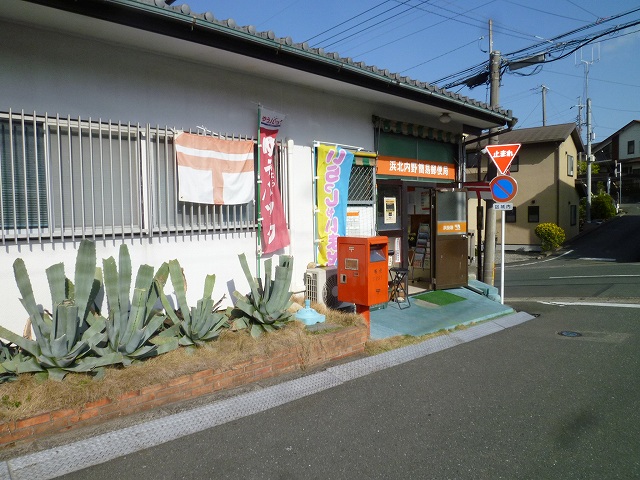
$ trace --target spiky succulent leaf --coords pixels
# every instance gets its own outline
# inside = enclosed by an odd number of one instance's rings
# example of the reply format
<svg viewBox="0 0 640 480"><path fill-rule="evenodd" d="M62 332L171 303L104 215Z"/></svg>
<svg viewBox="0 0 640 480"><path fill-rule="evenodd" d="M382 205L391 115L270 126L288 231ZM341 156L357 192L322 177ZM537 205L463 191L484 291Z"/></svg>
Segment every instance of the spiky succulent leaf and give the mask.
<svg viewBox="0 0 640 480"><path fill-rule="evenodd" d="M157 348L156 352L158 355L166 353L175 349L179 346L178 342L178 338L174 336L158 336L153 337L149 342L158 347Z"/></svg>
<svg viewBox="0 0 640 480"><path fill-rule="evenodd" d="M91 296L94 288L94 281L96 273L96 248L94 243L88 240L82 240L79 247L77 255L74 281L75 287L75 303L79 309L79 318L82 323L93 305Z"/></svg>
<svg viewBox="0 0 640 480"><path fill-rule="evenodd" d="M252 324L250 332L252 337L255 338L260 338L263 333L263 329L260 325L256 324Z"/></svg>
<svg viewBox="0 0 640 480"><path fill-rule="evenodd" d="M128 317L128 312L130 307L129 302L129 298L131 286L132 272L132 266L127 244L121 244L119 251L118 266L118 302L120 310L120 327L123 331L126 327L126 322L123 321Z"/></svg>
<svg viewBox="0 0 640 480"><path fill-rule="evenodd" d="M190 322L190 310L187 302L185 284L182 269L177 259L169 261L169 271L171 280L177 299L179 308L182 314L184 321Z"/></svg>
<svg viewBox="0 0 640 480"><path fill-rule="evenodd" d="M254 277L252 276L244 253L239 255L239 259L241 264L242 269L244 273L251 290L252 298L256 299L260 298L258 290L258 286L256 281Z"/></svg>
<svg viewBox="0 0 640 480"><path fill-rule="evenodd" d="M52 298L52 305L56 305L62 303L67 297L67 281L64 270L64 263L60 263L51 266L46 269L46 273Z"/></svg>
<svg viewBox="0 0 640 480"><path fill-rule="evenodd" d="M107 334L108 332L109 343L113 346L118 344L121 336L121 313L119 292L118 283L118 273L114 257L103 259L104 287L107 298L108 311Z"/></svg>
<svg viewBox="0 0 640 480"><path fill-rule="evenodd" d="M22 297L21 301L27 312L31 317L40 316L40 312L37 306L33 292L32 286L24 262L20 257L14 261L13 267L15 279L19 290Z"/></svg>
<svg viewBox="0 0 640 480"><path fill-rule="evenodd" d="M11 331L0 325L0 337L1 337L16 345L34 357L42 354L41 350L37 341L27 339Z"/></svg>
<svg viewBox="0 0 640 480"><path fill-rule="evenodd" d="M271 276L272 274L272 258L268 258L264 263L265 277L263 292L264 298L268 300L271 296L272 280Z"/></svg>
<svg viewBox="0 0 640 480"><path fill-rule="evenodd" d="M205 279L205 282L203 294L203 299L211 299L213 292L213 291L215 284L216 276L214 275L207 275Z"/></svg>

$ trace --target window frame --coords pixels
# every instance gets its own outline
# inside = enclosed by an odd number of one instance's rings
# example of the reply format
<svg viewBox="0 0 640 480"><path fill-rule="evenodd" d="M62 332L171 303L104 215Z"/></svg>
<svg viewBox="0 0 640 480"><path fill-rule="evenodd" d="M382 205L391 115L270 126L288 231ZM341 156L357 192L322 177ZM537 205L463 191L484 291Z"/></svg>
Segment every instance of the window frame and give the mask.
<svg viewBox="0 0 640 480"><path fill-rule="evenodd" d="M567 156L567 175L571 177L575 176L575 160L574 156L567 153L566 158Z"/></svg>
<svg viewBox="0 0 640 480"><path fill-rule="evenodd" d="M528 223L539 223L540 221L540 209L539 205L529 205L527 211L528 209Z"/></svg>
<svg viewBox="0 0 640 480"><path fill-rule="evenodd" d="M177 168L173 143L177 131L164 127L68 117L19 113L10 111L0 113L0 119L6 126L3 133L0 125L0 154L5 161L0 164L0 243L27 241L49 241L81 238L108 239L170 235L257 232L256 200L240 205L206 205L177 201ZM20 194L15 175L7 177L6 167L18 164L28 165L28 156L37 157L36 165L43 175L21 183L23 192L40 191L39 198L26 200L28 215L21 214L7 201L15 202ZM288 180L286 143L278 140L274 154L274 164L279 185L287 185ZM289 221L288 188L280 189L287 225ZM8 134L12 128L25 133L25 139ZM227 140L252 140L258 148L255 138L235 136ZM21 215L30 225L20 225ZM13 185L9 192L6 185ZM37 207L38 215L32 213Z"/></svg>

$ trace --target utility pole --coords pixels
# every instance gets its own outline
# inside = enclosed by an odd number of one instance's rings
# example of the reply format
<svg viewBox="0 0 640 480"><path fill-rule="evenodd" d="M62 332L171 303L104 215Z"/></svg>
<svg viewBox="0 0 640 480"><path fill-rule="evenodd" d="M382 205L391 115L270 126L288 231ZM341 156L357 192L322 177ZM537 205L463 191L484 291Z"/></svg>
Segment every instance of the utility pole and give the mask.
<svg viewBox="0 0 640 480"><path fill-rule="evenodd" d="M582 127L583 123L582 116L582 109L583 107L582 102L582 98L578 96L577 103L578 111L576 125L577 123L578 133L581 138L582 138Z"/></svg>
<svg viewBox="0 0 640 480"><path fill-rule="evenodd" d="M485 249L483 277L482 281L487 284L494 286L496 234L496 214L493 205L493 200L486 200L486 207L485 236ZM489 19L490 39L490 106L499 106L500 67L501 59L500 51L493 51L493 42L492 21ZM488 140L489 144L498 144L498 136L493 136ZM496 127L489 132L497 132Z"/></svg>
<svg viewBox="0 0 640 480"><path fill-rule="evenodd" d="M592 116L591 102L588 91L589 83L589 75L590 65L591 65L599 60L600 52L598 43L598 57L595 59L593 47L592 46L591 61L582 59L582 50L580 50L581 58L580 63L584 64L584 72L585 76L584 85L584 96L586 99L586 144L587 150L586 154L587 168L587 187L586 210L586 222L591 223L591 212L592 188L591 181L592 165L593 161L591 151L591 144L593 137L591 114Z"/></svg>
<svg viewBox="0 0 640 480"><path fill-rule="evenodd" d="M587 188L586 211L586 222L591 223L591 197L592 193L591 182L592 166L591 143L592 139L591 110L591 99L587 97L586 104L586 114L587 122L586 126L587 130L587 150L586 155L587 159Z"/></svg>
<svg viewBox="0 0 640 480"><path fill-rule="evenodd" d="M548 89L545 85L541 85L542 93L542 118L543 126L546 126L546 93Z"/></svg>

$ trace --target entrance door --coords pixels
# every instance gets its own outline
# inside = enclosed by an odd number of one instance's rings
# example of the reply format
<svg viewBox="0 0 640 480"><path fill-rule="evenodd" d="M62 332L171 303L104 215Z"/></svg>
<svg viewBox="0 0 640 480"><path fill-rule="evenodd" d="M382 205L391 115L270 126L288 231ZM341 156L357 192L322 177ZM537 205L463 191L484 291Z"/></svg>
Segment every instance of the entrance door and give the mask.
<svg viewBox="0 0 640 480"><path fill-rule="evenodd" d="M466 286L468 282L468 247L466 199L466 191L435 191L435 208L434 263L434 280L435 288L439 290Z"/></svg>

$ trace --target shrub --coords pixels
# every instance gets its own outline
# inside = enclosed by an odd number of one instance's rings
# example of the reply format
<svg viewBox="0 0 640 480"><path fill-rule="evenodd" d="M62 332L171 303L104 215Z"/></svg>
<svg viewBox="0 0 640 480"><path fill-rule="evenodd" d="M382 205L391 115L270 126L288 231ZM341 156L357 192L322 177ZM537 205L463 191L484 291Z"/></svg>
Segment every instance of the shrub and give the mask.
<svg viewBox="0 0 640 480"><path fill-rule="evenodd" d="M566 237L564 230L556 224L550 223L540 223L535 229L535 233L541 240L541 246L543 251L548 251L553 250L561 246Z"/></svg>
<svg viewBox="0 0 640 480"><path fill-rule="evenodd" d="M602 191L592 195L591 208L591 219L595 219L606 220L614 217L617 215L615 202L612 196ZM580 217L582 221L586 221L586 197L581 199L580 204Z"/></svg>

